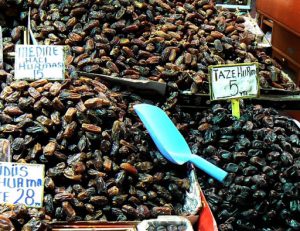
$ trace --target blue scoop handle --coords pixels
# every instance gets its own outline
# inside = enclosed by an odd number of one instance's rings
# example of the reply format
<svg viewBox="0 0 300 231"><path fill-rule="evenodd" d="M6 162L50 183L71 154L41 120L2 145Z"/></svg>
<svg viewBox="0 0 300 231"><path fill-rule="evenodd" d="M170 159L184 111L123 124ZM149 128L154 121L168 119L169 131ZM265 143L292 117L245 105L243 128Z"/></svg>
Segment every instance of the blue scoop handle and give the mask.
<svg viewBox="0 0 300 231"><path fill-rule="evenodd" d="M222 169L218 167L210 162L199 156L194 154L193 153L190 157L189 161L191 162L200 169L207 173L207 174L221 182L223 182L228 173Z"/></svg>

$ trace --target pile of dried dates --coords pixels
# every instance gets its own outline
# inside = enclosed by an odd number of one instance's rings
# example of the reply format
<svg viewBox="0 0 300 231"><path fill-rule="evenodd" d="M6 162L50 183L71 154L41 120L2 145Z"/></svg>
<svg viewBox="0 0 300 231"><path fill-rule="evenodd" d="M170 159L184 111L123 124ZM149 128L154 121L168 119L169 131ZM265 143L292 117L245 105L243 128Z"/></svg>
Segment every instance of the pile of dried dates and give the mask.
<svg viewBox="0 0 300 231"><path fill-rule="evenodd" d="M202 92L208 92L208 65L259 62L260 85L265 88L273 87L281 89L295 90L296 86L287 75L282 72L279 65L262 51L257 49L254 35L245 30L244 19L227 10L217 10L210 0L186 0L182 1L154 0L133 1L123 0L87 0L57 1L53 0L17 1L0 1L0 21L3 26L4 38L4 53L14 51L14 45L23 42L23 31L27 22L29 7L31 7L31 28L36 39L41 44L65 45L67 49L67 68L71 77L77 76L75 70L113 75L133 79L148 79L167 83L176 90L189 90L193 93ZM13 73L13 67L6 63L5 68L7 72Z"/></svg>
<svg viewBox="0 0 300 231"><path fill-rule="evenodd" d="M13 82L1 91L0 137L10 140L13 161L45 164L46 171L44 209L27 209L20 205L15 207L1 206L0 212L5 219L0 221L9 227L9 221L17 228L25 227L44 227L46 223L55 220L141 220L163 214L180 214L183 209L184 195L190 184L185 173L185 168L168 163L157 151L148 134L132 110L132 105L145 101L133 94L109 89L97 79L81 78L58 83L51 83L44 80L28 83L24 81ZM218 104L210 110L196 113L185 112L176 107L168 112L173 121L189 143L193 153L197 154L230 172L223 185L201 172L199 181L217 221L220 230L299 230L300 202L299 198L300 182L300 150L299 129L294 122L287 117L279 115L275 109L258 106L243 107L241 111L242 117L238 120L231 115L230 107L224 107Z"/></svg>
<svg viewBox="0 0 300 231"><path fill-rule="evenodd" d="M86 78L81 78L77 80L67 80L62 83L40 80L29 83L25 81L16 81L4 87L0 95L0 137L10 140L13 161L21 163L38 163L45 164L46 175L45 182L44 205L43 209L25 209L19 206L15 208L0 205L0 214L5 217L11 219L16 228L20 228L30 217L47 221L60 220L64 221L93 220L112 220L116 221L139 220L156 217L160 215L182 214L184 210L185 193L190 187L186 166L177 166L170 163L158 152L150 137L132 109L132 104L141 102L140 98L131 93L110 90L98 80Z"/></svg>
<svg viewBox="0 0 300 231"><path fill-rule="evenodd" d="M201 112L193 116L182 112L180 116L175 121L188 141L193 152L205 158L229 172L228 176L223 185L204 174L199 174L199 181L221 231L252 230L270 231L275 230L300 230L300 131L294 122L287 117L279 115L277 111L271 108L264 108L260 106L249 106L243 109L241 118L238 120L231 116L231 109L217 104L210 110Z"/></svg>
<svg viewBox="0 0 300 231"><path fill-rule="evenodd" d="M181 90L189 90L193 93L208 92L208 65L250 62L259 62L260 86L292 90L296 89L295 84L281 71L281 67L262 51L256 49L255 37L244 29L244 19L227 10L217 10L209 0L190 1L148 0L141 1L109 0L64 0L60 1L54 0L0 0L0 25L2 25L5 63L4 70L0 70L1 83L0 104L0 137L10 141L13 162L45 164L46 170L44 205L43 209L27 208L21 205L11 206L0 206L0 230L45 230L50 221L107 220L141 220L158 216L184 213L184 196L191 183L186 175L187 166L175 166L163 158L156 148L142 124L133 111L133 104L144 102L151 103L130 92L122 91L117 87L108 87L98 79L83 78L77 75L76 70L99 73L133 79L148 79L167 83L174 91L167 103L162 105L188 142L192 152L201 156L229 172L225 182L220 184L202 172L199 180L221 231L258 230L263 231L282 230L300 230L300 132L292 120L279 114L275 109L258 106L243 107L239 121L232 116L229 107L216 104L209 110L201 112L184 112L176 106L176 93ZM31 7L31 28L39 44L66 45L67 52L67 80L59 83L40 80L33 82L13 81L14 68L7 55L14 50L15 44L23 43L23 31L26 25L29 7ZM179 230L179 227L155 227L164 230Z"/></svg>

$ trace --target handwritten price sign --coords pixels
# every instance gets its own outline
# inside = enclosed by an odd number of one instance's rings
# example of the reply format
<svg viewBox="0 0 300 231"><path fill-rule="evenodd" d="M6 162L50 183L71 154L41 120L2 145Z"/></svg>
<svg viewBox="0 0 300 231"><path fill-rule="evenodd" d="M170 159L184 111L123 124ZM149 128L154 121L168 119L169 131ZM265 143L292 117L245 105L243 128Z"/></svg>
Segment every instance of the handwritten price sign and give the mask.
<svg viewBox="0 0 300 231"><path fill-rule="evenodd" d="M65 68L64 63L64 46L44 45L16 45L15 70L15 79L35 80L39 79L58 80L63 80Z"/></svg>
<svg viewBox="0 0 300 231"><path fill-rule="evenodd" d="M39 208L42 207L44 190L44 165L32 164L25 164L4 162L0 162L0 203L9 204L24 204L28 207L35 207Z"/></svg>
<svg viewBox="0 0 300 231"><path fill-rule="evenodd" d="M257 64L253 63L249 64L226 65L222 66L210 66L210 92L211 100L233 99L238 98L253 98L259 96L259 87L257 73Z"/></svg>

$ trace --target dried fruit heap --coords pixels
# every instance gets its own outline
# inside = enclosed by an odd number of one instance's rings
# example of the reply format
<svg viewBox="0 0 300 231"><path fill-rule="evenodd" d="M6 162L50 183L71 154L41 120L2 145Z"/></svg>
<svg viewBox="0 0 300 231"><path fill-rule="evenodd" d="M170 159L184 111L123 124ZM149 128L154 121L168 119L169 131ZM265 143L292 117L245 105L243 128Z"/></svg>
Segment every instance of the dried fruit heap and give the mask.
<svg viewBox="0 0 300 231"><path fill-rule="evenodd" d="M250 106L243 109L241 119L237 120L233 118L228 108L216 105L211 109L193 116L183 113L175 120L189 142L193 152L216 164L229 172L226 182L222 185L202 173L199 181L216 219L221 231L230 230L234 231L257 230L265 231L278 230L300 230L300 224L300 131L290 119L284 116L280 116L276 110L259 106Z"/></svg>
<svg viewBox="0 0 300 231"><path fill-rule="evenodd" d="M142 100L130 93L110 90L99 81L85 78L68 80L62 83L50 83L43 80L31 83L23 82L12 82L13 67L6 62L5 69L8 73L0 70L0 77L8 77L1 83L0 106L0 137L10 139L14 162L45 163L47 171L45 185L45 207L41 209L26 209L22 206L12 208L0 206L0 228L9 230L14 224L17 230L24 226L24 230L45 230L44 221L59 220L109 220L142 219L164 213L177 213L181 210L183 194L189 185L188 180L179 175L178 166L170 165L157 151L141 124L134 115L131 104ZM207 0L193 1L166 1L158 0L140 1L53 1L1 1L0 21L4 28L4 52L13 51L15 44L21 42L22 28L20 22L25 25L27 9L31 5L31 26L37 40L43 44L68 45L68 75L76 77L74 70L80 70L121 76L125 78L147 78L159 81L167 81L174 90L190 89L193 93L207 91L207 66L214 64L253 62L260 62L260 86L295 89L295 85L280 71L280 67L264 53L255 49L255 38L244 30L243 19L226 10L217 11ZM300 150L299 131L286 117L279 116L275 110L258 107L244 109L240 121L233 119L228 109L217 105L210 110L195 115L179 111L170 111L170 116L184 134L194 152L231 172L225 184L221 185L205 175L199 179L219 225L220 230L296 230L300 228L299 174L300 170L299 157ZM6 16L14 16L21 12L19 20L7 22ZM8 4L16 4L20 12L7 10ZM177 104L175 100L164 107L171 108ZM162 174L162 164L168 172Z"/></svg>
<svg viewBox="0 0 300 231"><path fill-rule="evenodd" d="M21 218L37 217L45 221L58 220L139 220L163 214L181 214L184 210L183 205L186 191L190 186L190 182L187 177L186 166L182 166L181 170L176 166L169 163L160 155L132 109L132 103L139 99L135 95L112 91L99 81L81 77L79 80L68 80L62 83L41 80L30 83L23 81L13 82L4 88L0 95L1 102L0 115L0 137L10 139L12 155L15 162L38 163L45 164L46 171L44 203L44 208L39 210L35 209L20 211L21 207L17 207L12 214L9 208L0 206L0 213L12 220L16 227L20 227L24 222Z"/></svg>
<svg viewBox="0 0 300 231"><path fill-rule="evenodd" d="M194 93L199 92L208 92L208 66L216 64L228 64L250 62L260 62L259 73L261 87L272 87L294 90L296 87L287 76L282 73L278 64L263 52L256 49L255 36L245 31L242 18L226 10L216 10L209 0L191 1L170 1L156 0L136 1L118 0L108 1L87 0L81 1L75 0L73 1L31 1L27 6L24 2L23 18L26 14L28 6L32 6L31 15L31 27L37 40L42 44L49 44L66 45L69 51L67 59L70 76L76 76L75 70L79 70L136 79L143 78L148 78L152 80L168 82L173 88L183 90L190 90ZM17 26L13 30L10 38L5 39L4 51L13 50L14 44L20 42L21 34L21 27ZM6 30L5 36L9 36L10 30Z"/></svg>
<svg viewBox="0 0 300 231"><path fill-rule="evenodd" d="M161 213L177 212L182 207L178 204L174 207L167 204L182 197L184 191L188 186L188 181L178 177L178 167L170 164L158 153L141 124L133 114L131 103L140 102L139 98L134 95L112 91L96 80L82 78L78 80L67 81L62 84L39 81L29 84L25 82L14 82L4 88L0 95L2 102L1 124L0 129L1 136L11 140L14 161L45 163L47 170L45 202L45 208L41 210L33 209L29 211L17 206L15 213L5 212L10 210L2 206L0 211L16 223L15 217L20 218L27 213L26 218L34 217L46 220L109 219L117 220L128 219L141 219ZM273 109L256 106L243 109L241 120L235 120L228 109L216 104L211 110L198 113L185 113L178 109L170 111L170 115L187 140L193 152L202 156L230 172L224 186L203 174L199 179L219 225L220 230L260 230L267 231L276 229L293 230L299 229L299 174L300 170L299 159L300 152L299 129L287 117L281 116ZM160 171L163 164L169 170L165 174ZM35 224L36 220L31 220L29 224ZM134 187L124 188L126 184Z"/></svg>

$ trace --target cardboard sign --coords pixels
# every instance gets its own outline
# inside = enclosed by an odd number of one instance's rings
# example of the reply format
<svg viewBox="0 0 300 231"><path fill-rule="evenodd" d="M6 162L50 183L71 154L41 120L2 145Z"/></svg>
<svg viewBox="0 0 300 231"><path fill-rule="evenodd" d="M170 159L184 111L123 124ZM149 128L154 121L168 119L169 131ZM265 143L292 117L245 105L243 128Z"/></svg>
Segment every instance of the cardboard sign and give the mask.
<svg viewBox="0 0 300 231"><path fill-rule="evenodd" d="M41 208L43 203L44 185L44 165L34 164L24 164L16 163L0 162L0 203L11 204L24 204L28 207L34 207Z"/></svg>
<svg viewBox="0 0 300 231"><path fill-rule="evenodd" d="M0 25L0 69L4 68L3 67L3 41L2 32L2 28Z"/></svg>
<svg viewBox="0 0 300 231"><path fill-rule="evenodd" d="M253 63L249 64L224 65L220 66L209 66L210 74L210 94L211 100L233 99L238 98L253 98L259 96L259 84L257 70L257 63Z"/></svg>
<svg viewBox="0 0 300 231"><path fill-rule="evenodd" d="M44 45L16 45L15 70L15 79L20 80L20 79L31 80L45 79L52 80L63 80L64 78L65 65L64 64L64 46Z"/></svg>

